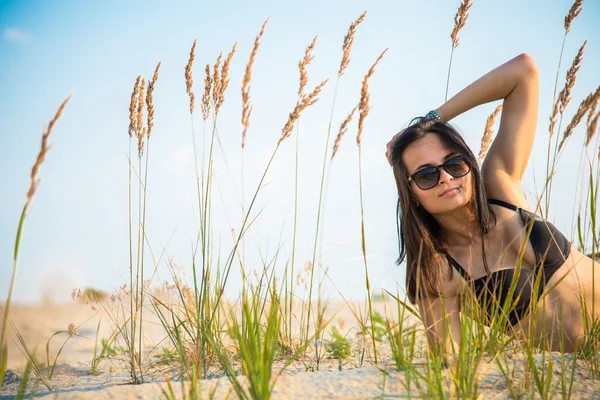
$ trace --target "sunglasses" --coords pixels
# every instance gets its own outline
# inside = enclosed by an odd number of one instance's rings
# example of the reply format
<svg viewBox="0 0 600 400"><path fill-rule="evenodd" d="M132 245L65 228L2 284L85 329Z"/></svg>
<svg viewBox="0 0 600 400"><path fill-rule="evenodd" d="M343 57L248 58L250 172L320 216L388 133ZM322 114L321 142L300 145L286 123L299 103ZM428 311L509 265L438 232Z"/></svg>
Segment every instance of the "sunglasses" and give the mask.
<svg viewBox="0 0 600 400"><path fill-rule="evenodd" d="M450 175L455 178L463 177L469 173L471 169L470 165L459 155L457 155L444 162L443 164L437 166L433 166L422 169L412 174L408 179L409 182L414 181L417 186L422 190L428 190L433 188L438 184L441 174L440 169L442 168Z"/></svg>

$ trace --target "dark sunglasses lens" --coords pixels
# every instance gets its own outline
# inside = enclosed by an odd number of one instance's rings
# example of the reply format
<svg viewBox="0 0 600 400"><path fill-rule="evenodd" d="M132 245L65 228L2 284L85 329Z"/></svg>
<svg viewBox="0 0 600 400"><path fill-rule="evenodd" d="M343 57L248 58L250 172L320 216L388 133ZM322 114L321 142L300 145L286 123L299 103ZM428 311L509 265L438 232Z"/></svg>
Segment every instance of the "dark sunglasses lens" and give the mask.
<svg viewBox="0 0 600 400"><path fill-rule="evenodd" d="M459 157L456 157L449 160L444 164L444 168L448 173L454 177L461 177L465 175L470 171L469 164Z"/></svg>
<svg viewBox="0 0 600 400"><path fill-rule="evenodd" d="M423 190L431 189L436 186L439 180L440 175L438 169L431 167L420 171L414 175L413 179L418 186Z"/></svg>

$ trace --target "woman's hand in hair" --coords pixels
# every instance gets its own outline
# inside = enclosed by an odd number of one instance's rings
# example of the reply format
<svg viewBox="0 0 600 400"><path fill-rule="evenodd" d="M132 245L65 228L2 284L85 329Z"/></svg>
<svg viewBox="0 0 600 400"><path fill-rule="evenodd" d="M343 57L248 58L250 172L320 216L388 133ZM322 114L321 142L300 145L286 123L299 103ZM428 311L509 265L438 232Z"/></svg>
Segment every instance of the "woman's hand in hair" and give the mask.
<svg viewBox="0 0 600 400"><path fill-rule="evenodd" d="M397 133L397 134L393 136L391 140L387 143L386 147L386 151L385 155L387 159L389 164L392 165L391 155L391 151L394 143L397 138L400 134L401 133Z"/></svg>

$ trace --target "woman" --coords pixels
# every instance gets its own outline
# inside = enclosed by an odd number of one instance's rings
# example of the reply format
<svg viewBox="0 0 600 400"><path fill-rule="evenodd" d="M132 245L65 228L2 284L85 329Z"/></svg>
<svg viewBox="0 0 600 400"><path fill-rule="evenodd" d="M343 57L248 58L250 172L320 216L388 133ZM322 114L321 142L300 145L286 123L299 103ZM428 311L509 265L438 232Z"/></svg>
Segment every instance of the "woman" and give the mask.
<svg viewBox="0 0 600 400"><path fill-rule="evenodd" d="M510 328L519 338L534 337L535 346L558 351L563 337L565 352L572 352L584 343L585 339L582 299L591 317L598 318L600 307L600 271L594 275L593 261L580 252L553 226L535 215L527 203L520 186L533 144L538 114L538 71L534 60L529 54L521 54L478 79L440 107L421 118L398 134L388 143L386 155L393 168L399 195L400 243L400 261L407 261L406 285L409 299L417 304L428 334L430 345L441 346L447 354L457 351L461 337L460 323L461 299L468 293L474 293L487 324L502 315ZM503 107L499 130L480 170L476 158L456 130L446 122L479 105L503 98Z"/></svg>

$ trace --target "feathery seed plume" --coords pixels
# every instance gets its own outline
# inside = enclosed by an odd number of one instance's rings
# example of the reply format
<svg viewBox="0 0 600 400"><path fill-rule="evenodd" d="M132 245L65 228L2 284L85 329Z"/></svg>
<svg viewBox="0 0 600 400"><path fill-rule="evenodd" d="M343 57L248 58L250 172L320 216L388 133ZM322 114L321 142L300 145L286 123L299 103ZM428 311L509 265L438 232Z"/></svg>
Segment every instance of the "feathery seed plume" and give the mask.
<svg viewBox="0 0 600 400"><path fill-rule="evenodd" d="M45 128L42 134L41 147L31 171L30 178L30 186L27 193L26 207L30 205L39 184L38 172L41 165L44 161L47 153L51 147L48 143L48 139L55 124L61 116L66 105L72 97L71 93L62 103L57 110L54 117Z"/></svg>
<svg viewBox="0 0 600 400"><path fill-rule="evenodd" d="M343 47L343 55L338 74L340 77L344 74L345 70L349 64L350 60L350 55L352 47L357 26L361 23L366 15L367 11L364 11L359 17L358 19L351 24L347 33L344 38Z"/></svg>
<svg viewBox="0 0 600 400"><path fill-rule="evenodd" d="M70 323L68 326L68 334L70 338L71 338L75 336L79 334L78 333L76 329L76 325L74 323Z"/></svg>
<svg viewBox="0 0 600 400"><path fill-rule="evenodd" d="M343 122L340 127L340 129L334 143L333 153L331 157L332 161L337 152L341 141L342 136L347 132L349 123L350 123L352 119L354 114L358 107L358 106L359 105L355 106L351 112Z"/></svg>
<svg viewBox="0 0 600 400"><path fill-rule="evenodd" d="M587 134L585 146L588 146L592 139L595 134L598 125L598 121L600 117L600 111L594 115L597 106L600 101L600 95L591 106L588 112L588 117L586 122Z"/></svg>
<svg viewBox="0 0 600 400"><path fill-rule="evenodd" d="M129 103L129 138L135 133L135 129L137 126L137 103L138 93L140 89L140 79L142 79L142 75L138 75L137 80L136 78L135 83L133 86L133 90L131 93L131 100Z"/></svg>
<svg viewBox="0 0 600 400"><path fill-rule="evenodd" d="M493 132L492 128L494 124L496 118L502 109L502 105L499 105L488 117L486 123L481 143L480 151L478 157L478 161L479 165L481 165L487 153L489 148L492 141Z"/></svg>
<svg viewBox="0 0 600 400"><path fill-rule="evenodd" d="M139 74L135 82L131 97L129 109L129 116L130 122L128 131L130 138L135 132L137 125L137 100L139 93L139 86L141 78Z"/></svg>
<svg viewBox="0 0 600 400"><path fill-rule="evenodd" d="M600 95L600 85L596 90L588 95L581 103L577 111L573 117L571 121L567 127L559 144L558 149L559 152L576 127L595 102L597 102Z"/></svg>
<svg viewBox="0 0 600 400"><path fill-rule="evenodd" d="M356 139L358 147L361 143L361 138L364 122L364 121L370 110L369 101L370 97L368 89L368 79L371 77L375 70L375 68L378 63L382 58L388 49L386 48L380 55L375 62L371 67L368 72L365 76L362 83L361 92L361 97L359 105L359 112L358 131Z"/></svg>
<svg viewBox="0 0 600 400"><path fill-rule="evenodd" d="M204 93L202 97L202 101L201 108L203 116L204 122L208 119L210 112L210 97L212 82L212 77L210 71L210 65L208 64L206 65L205 74L206 74L204 82Z"/></svg>
<svg viewBox="0 0 600 400"><path fill-rule="evenodd" d="M160 60L157 65L152 79L148 85L146 98L146 102L148 114L147 119L147 126L148 132L147 130L148 139L150 138L152 129L153 128L154 112L155 110L153 104L153 94L154 86L158 78L159 69L161 65Z"/></svg>
<svg viewBox="0 0 600 400"><path fill-rule="evenodd" d="M243 127L242 142L242 150L245 146L246 136L249 127L252 108L250 101L250 84L252 76L252 67L260 44L260 40L264 32L266 25L270 18L267 18L263 24L259 33L255 39L254 45L250 55L249 59L243 79L241 91L242 93L242 123Z"/></svg>
<svg viewBox="0 0 600 400"><path fill-rule="evenodd" d="M586 141L585 145L588 146L591 141L593 137L597 131L600 118L600 110L590 121L587 125L587 134Z"/></svg>
<svg viewBox="0 0 600 400"><path fill-rule="evenodd" d="M575 0L570 9L568 14L565 16L564 23L564 27L567 34L570 30L570 28L572 23L575 18L580 13L583 1L584 0Z"/></svg>
<svg viewBox="0 0 600 400"><path fill-rule="evenodd" d="M470 8L473 4L471 0L463 0L460 5L455 16L455 24L453 29L451 33L452 47L454 48L458 47L459 43L458 33L459 33L466 23L468 16L468 12Z"/></svg>
<svg viewBox="0 0 600 400"><path fill-rule="evenodd" d="M220 92L220 88L221 80L219 71L222 55L222 51L217 58L213 68L213 88L212 97L213 103L216 107L216 105L218 101L218 97Z"/></svg>
<svg viewBox="0 0 600 400"><path fill-rule="evenodd" d="M304 58L298 62L300 73L300 84L298 92L299 99L303 97L305 85L308 83L308 78L307 74L306 67L314 58L314 57L311 53L315 46L317 38L317 36L315 36L312 41L310 45L306 48Z"/></svg>
<svg viewBox="0 0 600 400"><path fill-rule="evenodd" d="M138 107L137 112L137 129L138 133L142 131L143 127L143 108L145 101L145 97L146 83L145 78L142 78L138 94L138 99L137 103Z"/></svg>
<svg viewBox="0 0 600 400"><path fill-rule="evenodd" d="M571 92L574 86L576 79L576 75L580 67L584 52L584 49L587 43L587 40L585 40L578 52L571 66L567 72L565 84L554 104L552 113L550 119L550 137L553 136L556 123L556 118L559 112L562 116L571 99Z"/></svg>
<svg viewBox="0 0 600 400"><path fill-rule="evenodd" d="M224 102L225 96L225 92L229 84L229 68L231 60L236 51L237 46L237 42L235 42L231 50L223 64L221 71L221 75L219 87L219 92L217 97L217 101L215 105L215 113L217 113Z"/></svg>
<svg viewBox="0 0 600 400"><path fill-rule="evenodd" d="M146 127L143 126L143 108L145 101L145 86L146 82L144 77L141 80L137 104L138 105L137 114L137 125L136 134L138 141L138 154L141 159L143 154L144 142L144 138L147 132Z"/></svg>
<svg viewBox="0 0 600 400"><path fill-rule="evenodd" d="M284 140L290 136L293 129L295 123L300 116L303 110L304 110L318 101L318 96L325 85L328 82L328 78L314 88L314 90L309 94L304 96L298 100L294 109L290 114L287 122L282 130L282 134L278 142L278 146Z"/></svg>
<svg viewBox="0 0 600 400"><path fill-rule="evenodd" d="M187 64L185 68L186 91L189 96L190 100L190 113L193 113L194 107L194 102L195 96L192 90L193 82L192 69L192 65L194 60L195 54L196 39L195 38L192 47L190 51L190 56Z"/></svg>

